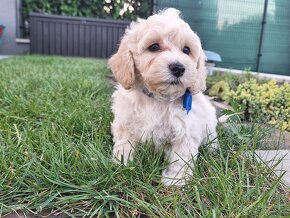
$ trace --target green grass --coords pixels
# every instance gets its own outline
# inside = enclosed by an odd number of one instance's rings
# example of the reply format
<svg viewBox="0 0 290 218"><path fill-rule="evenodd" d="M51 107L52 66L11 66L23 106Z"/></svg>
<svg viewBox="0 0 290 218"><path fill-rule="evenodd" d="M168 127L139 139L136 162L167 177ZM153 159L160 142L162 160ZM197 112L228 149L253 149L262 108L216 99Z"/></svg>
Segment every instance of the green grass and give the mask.
<svg viewBox="0 0 290 218"><path fill-rule="evenodd" d="M219 130L221 149L214 154L202 149L194 170L194 177L184 188L164 187L161 183L161 172L166 166L162 153L154 153L149 143L139 147L134 158L136 160L128 166L115 165L111 160L112 138L110 131L110 124L112 117L110 110L110 97L113 89L106 77L109 73L104 60L30 56L24 56L0 61L0 216L16 211L39 214L43 211L51 210L55 213L63 212L69 216L114 217L255 217L278 217L290 215L290 207L287 190L273 174L273 170L258 162L252 153L245 156L245 152L261 144L262 140L263 130L252 127L231 131Z"/></svg>

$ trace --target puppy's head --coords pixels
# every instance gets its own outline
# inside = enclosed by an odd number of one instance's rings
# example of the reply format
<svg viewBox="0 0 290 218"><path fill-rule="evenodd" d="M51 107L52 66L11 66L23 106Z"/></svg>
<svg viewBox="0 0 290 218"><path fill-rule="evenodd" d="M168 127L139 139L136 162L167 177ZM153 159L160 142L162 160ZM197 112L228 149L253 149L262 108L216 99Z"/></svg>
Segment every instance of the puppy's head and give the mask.
<svg viewBox="0 0 290 218"><path fill-rule="evenodd" d="M117 81L126 89L136 89L146 87L149 91L153 93L156 98L164 100L173 100L183 95L186 89L189 89L193 95L205 89L206 70L204 64L204 55L199 38L191 29L188 24L179 17L179 11L172 8L171 8L149 17L147 20L138 19L137 22L133 22L127 30L122 40L117 53L110 58L109 63Z"/></svg>

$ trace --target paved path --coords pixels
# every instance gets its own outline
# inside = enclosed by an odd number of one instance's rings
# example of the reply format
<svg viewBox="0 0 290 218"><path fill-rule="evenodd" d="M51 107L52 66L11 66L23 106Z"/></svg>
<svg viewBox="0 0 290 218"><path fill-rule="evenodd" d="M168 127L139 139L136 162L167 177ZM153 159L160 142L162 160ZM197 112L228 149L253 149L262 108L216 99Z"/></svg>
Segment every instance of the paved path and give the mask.
<svg viewBox="0 0 290 218"><path fill-rule="evenodd" d="M276 129L271 134L265 141L265 147L261 148L263 149L268 149L266 150L257 150L256 153L263 161L271 166L278 162L277 161L282 159L281 163L280 163L275 167L277 175L281 175L281 173L285 172L285 175L283 176L283 180L286 185L290 188L290 133L286 132L282 132ZM214 100L215 99L209 97L212 103L216 108L218 113L219 112L225 109L229 109L230 106L222 102L218 102ZM270 127L264 126L268 129Z"/></svg>
<svg viewBox="0 0 290 218"><path fill-rule="evenodd" d="M1 59L5 59L11 57L12 57L12 55L0 55L0 61Z"/></svg>
<svg viewBox="0 0 290 218"><path fill-rule="evenodd" d="M256 154L262 159L270 166L277 164L277 161L282 160L275 168L276 173L278 176L282 174L281 173L285 172L284 176L282 178L286 186L287 185L290 189L290 150L256 150Z"/></svg>

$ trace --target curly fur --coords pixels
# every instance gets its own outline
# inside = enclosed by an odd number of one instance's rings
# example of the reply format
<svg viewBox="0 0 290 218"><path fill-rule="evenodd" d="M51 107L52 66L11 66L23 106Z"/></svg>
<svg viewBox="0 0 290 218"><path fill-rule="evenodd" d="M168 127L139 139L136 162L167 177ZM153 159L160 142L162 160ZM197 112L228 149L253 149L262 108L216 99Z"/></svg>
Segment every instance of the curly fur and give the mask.
<svg viewBox="0 0 290 218"><path fill-rule="evenodd" d="M135 146L148 140L152 140L158 149L161 144L167 143L165 155L171 164L163 171L163 184L168 185L182 185L192 173L191 167L192 163L192 158L196 158L200 145L216 138L216 128L217 122L215 109L201 92L205 89L206 70L204 64L205 60L199 37L192 31L188 24L181 19L178 10L171 8L151 16L147 20L139 19L131 24L122 39L118 51L110 58L109 63L116 79L119 83L113 95L112 109L114 114L114 120L112 124L112 129L114 144L113 155L117 160L121 160L123 155L124 164L131 160ZM192 110L187 114L182 105L182 97L187 88L193 95ZM169 64L178 62L185 66L185 73L178 80L169 69ZM157 42L160 46L160 51L150 52L147 47ZM181 51L186 46L190 48L190 54L186 54ZM145 88L152 96L144 94Z"/></svg>

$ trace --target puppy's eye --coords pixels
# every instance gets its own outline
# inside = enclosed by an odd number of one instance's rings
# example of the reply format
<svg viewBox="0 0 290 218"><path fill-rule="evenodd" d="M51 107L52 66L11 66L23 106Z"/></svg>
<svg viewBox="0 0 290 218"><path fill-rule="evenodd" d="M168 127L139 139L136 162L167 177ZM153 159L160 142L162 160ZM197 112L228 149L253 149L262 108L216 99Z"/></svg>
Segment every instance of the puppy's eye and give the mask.
<svg viewBox="0 0 290 218"><path fill-rule="evenodd" d="M161 50L160 49L160 45L157 43L153 43L155 44L150 45L148 49L149 49L149 51L153 52Z"/></svg>
<svg viewBox="0 0 290 218"><path fill-rule="evenodd" d="M190 52L190 48L186 46L185 46L182 51L183 51L183 53L187 54L188 56Z"/></svg>

